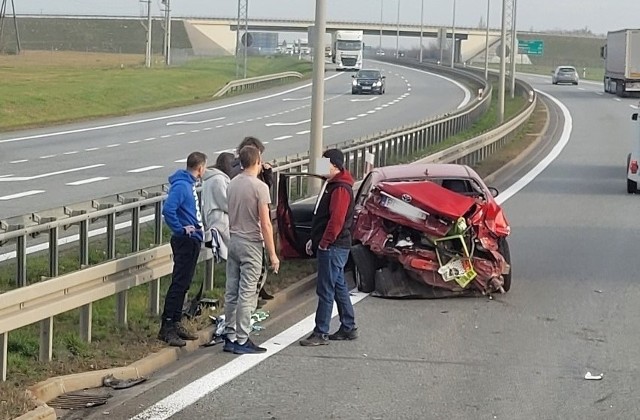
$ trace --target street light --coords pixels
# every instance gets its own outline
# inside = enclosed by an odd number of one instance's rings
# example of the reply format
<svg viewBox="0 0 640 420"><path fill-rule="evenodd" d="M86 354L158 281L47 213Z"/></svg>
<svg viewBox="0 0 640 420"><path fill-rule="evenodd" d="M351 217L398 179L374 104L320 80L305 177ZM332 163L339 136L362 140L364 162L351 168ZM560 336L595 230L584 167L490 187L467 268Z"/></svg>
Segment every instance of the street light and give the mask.
<svg viewBox="0 0 640 420"><path fill-rule="evenodd" d="M379 50L382 50L382 46L383 26L383 6L384 0L380 0L380 27L379 46Z"/></svg>
<svg viewBox="0 0 640 420"><path fill-rule="evenodd" d="M422 63L423 61L423 34L424 26L423 28L424 22L423 23L424 11L424 0L422 0L421 3L421 10L420 31L420 45L419 62Z"/></svg>
<svg viewBox="0 0 640 420"><path fill-rule="evenodd" d="M324 74L325 70L324 59L324 39L326 31L326 0L316 0L316 5L314 31L314 46L312 96L310 134L310 150L309 169L310 173L317 173L317 160L322 157L323 145L323 117L324 95ZM319 191L320 183L311 183L310 188L311 192Z"/></svg>
<svg viewBox="0 0 640 420"><path fill-rule="evenodd" d="M515 84L516 62L516 57L518 50L517 42L516 19L516 10L517 0L513 0L512 15L511 42L511 52L510 56L511 60L510 67L510 95L513 99L515 95Z"/></svg>
<svg viewBox="0 0 640 420"><path fill-rule="evenodd" d="M456 47L455 30L456 5L456 0L453 0L453 8L452 29L452 38L451 59L451 68L454 68L455 54Z"/></svg>
<svg viewBox="0 0 640 420"><path fill-rule="evenodd" d="M486 81L490 80L489 79L488 72L489 57L488 59L489 51L489 25L490 17L489 19L490 11L490 0L487 0L487 7L486 26L486 30L485 43L486 41L485 50L485 67L484 76Z"/></svg>
<svg viewBox="0 0 640 420"><path fill-rule="evenodd" d="M505 83L506 61L506 43L507 9L507 2L511 0L503 0L502 9L502 19L501 34L500 65L499 88L499 101L498 124L502 124L504 122L505 104Z"/></svg>
<svg viewBox="0 0 640 420"><path fill-rule="evenodd" d="M400 0L398 0L397 17L397 27L396 46L396 58L399 58L399 44L400 24Z"/></svg>

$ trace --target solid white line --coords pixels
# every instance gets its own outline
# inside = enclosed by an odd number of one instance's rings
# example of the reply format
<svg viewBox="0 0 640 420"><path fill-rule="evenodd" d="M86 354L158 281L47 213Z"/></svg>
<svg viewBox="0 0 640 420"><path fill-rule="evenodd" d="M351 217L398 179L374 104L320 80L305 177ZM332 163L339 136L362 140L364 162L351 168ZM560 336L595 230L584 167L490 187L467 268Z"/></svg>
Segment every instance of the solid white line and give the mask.
<svg viewBox="0 0 640 420"><path fill-rule="evenodd" d="M51 137L84 132L93 131L138 124L163 120L190 115L194 115L242 105L276 97L288 94L309 87L313 84L309 83L304 85L284 91L261 97L246 100L216 107L209 108L177 114L145 119L126 122L106 125L50 133L0 140L0 144L5 143ZM342 75L339 73L325 78L326 81Z"/></svg>
<svg viewBox="0 0 640 420"><path fill-rule="evenodd" d="M39 159L48 159L56 156L55 153L54 155L50 155L40 156Z"/></svg>
<svg viewBox="0 0 640 420"><path fill-rule="evenodd" d="M261 346L267 349L266 353L240 356L202 377L163 399L134 417L130 420L165 420L195 403L200 399L253 368L262 362L275 355L307 334L315 327L315 314L312 314L291 327L261 344ZM369 295L352 290L351 302L355 305ZM334 304L332 317L338 316L337 309Z"/></svg>
<svg viewBox="0 0 640 420"><path fill-rule="evenodd" d="M181 121L169 122L165 124L168 126L174 125L178 125L201 124L216 121L223 120L227 118L225 117L216 117L218 118L214 118L200 121Z"/></svg>
<svg viewBox="0 0 640 420"><path fill-rule="evenodd" d="M294 126L310 122L310 119L306 119L298 122L286 123L282 123L278 122L274 123L267 123L264 125L268 127L275 126Z"/></svg>
<svg viewBox="0 0 640 420"><path fill-rule="evenodd" d="M14 199L33 195L42 193L46 192L43 190L30 190L32 191L28 191L0 197L0 201L5 201Z"/></svg>
<svg viewBox="0 0 640 420"><path fill-rule="evenodd" d="M71 186L75 186L87 184L100 181L107 180L110 178L108 177L93 177L95 178L91 178L77 181L68 183L65 185Z"/></svg>
<svg viewBox="0 0 640 420"><path fill-rule="evenodd" d="M79 153L78 151L72 151L68 152L64 152L63 155L71 155Z"/></svg>
<svg viewBox="0 0 640 420"><path fill-rule="evenodd" d="M340 125L345 123L345 121L337 121L333 123L331 124L333 125Z"/></svg>
<svg viewBox="0 0 640 420"><path fill-rule="evenodd" d="M290 135L283 135L285 136L282 136L278 137L272 139L275 141L279 141L283 140L294 137Z"/></svg>
<svg viewBox="0 0 640 420"><path fill-rule="evenodd" d="M112 148L120 146L120 144L112 144L105 147L109 148Z"/></svg>
<svg viewBox="0 0 640 420"><path fill-rule="evenodd" d="M311 99L311 96L306 96L308 97L300 98L283 98L282 101L300 101L307 100Z"/></svg>
<svg viewBox="0 0 640 420"><path fill-rule="evenodd" d="M19 160L11 161L10 164L14 164L28 162L28 159L22 159L24 160Z"/></svg>
<svg viewBox="0 0 640 420"><path fill-rule="evenodd" d="M87 169L91 169L99 167L105 166L105 164L96 164L92 165L64 170L48 173L27 177L16 177L0 178L0 182L30 181L31 180L69 173L81 171Z"/></svg>
<svg viewBox="0 0 640 420"><path fill-rule="evenodd" d="M137 173L144 172L157 169L163 168L163 166L157 165L151 165L153 166L149 166L135 169L127 171L129 173Z"/></svg>
<svg viewBox="0 0 640 420"><path fill-rule="evenodd" d="M545 158L541 161L530 171L520 179L496 197L496 201L500 204L506 201L530 183L541 173L557 158L569 141L572 133L572 117L570 112L564 104L554 97L546 93L536 89L538 93L548 97L560 108L564 116L564 123L562 135L559 141Z"/></svg>

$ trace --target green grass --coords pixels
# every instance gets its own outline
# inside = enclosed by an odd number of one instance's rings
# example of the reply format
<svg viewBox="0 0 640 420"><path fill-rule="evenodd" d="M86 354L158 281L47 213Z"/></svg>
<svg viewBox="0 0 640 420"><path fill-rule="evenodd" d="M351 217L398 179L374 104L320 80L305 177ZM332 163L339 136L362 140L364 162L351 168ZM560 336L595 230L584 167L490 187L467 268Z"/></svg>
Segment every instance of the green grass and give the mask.
<svg viewBox="0 0 640 420"><path fill-rule="evenodd" d="M235 57L224 57L192 61L181 67L161 67L146 69L140 64L140 57L135 61L130 57L95 55L99 58L94 65L78 66L76 62L78 53L38 53L27 52L19 56L0 56L0 129L12 129L114 115L123 115L208 101L212 100L212 95L228 82L235 79ZM308 75L311 71L311 64L291 57L250 57L248 64L248 77L292 70ZM122 69L119 62L126 58L130 61Z"/></svg>

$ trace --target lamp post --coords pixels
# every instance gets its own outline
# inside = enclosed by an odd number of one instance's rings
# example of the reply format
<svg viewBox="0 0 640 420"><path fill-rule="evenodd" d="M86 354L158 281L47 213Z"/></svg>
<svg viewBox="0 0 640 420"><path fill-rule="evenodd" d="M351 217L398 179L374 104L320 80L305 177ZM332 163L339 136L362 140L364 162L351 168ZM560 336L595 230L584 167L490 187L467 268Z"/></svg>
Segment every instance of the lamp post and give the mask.
<svg viewBox="0 0 640 420"><path fill-rule="evenodd" d="M398 0L397 17L397 27L396 46L396 58L399 58L399 44L400 24L400 0Z"/></svg>
<svg viewBox="0 0 640 420"><path fill-rule="evenodd" d="M452 29L452 38L451 59L451 68L454 68L455 56L456 45L455 32L455 28L456 6L456 0L453 0L453 8Z"/></svg>
<svg viewBox="0 0 640 420"><path fill-rule="evenodd" d="M324 48L320 47L324 45L324 38L326 30L326 0L316 0L316 5L314 31L313 35L315 39L313 70L312 96L310 134L310 157L309 161L310 167L310 173L317 173L316 166L317 159L321 158L323 150L323 117L324 95L324 73L325 69L324 60ZM319 191L320 183L312 183L309 188L313 191Z"/></svg>
<svg viewBox="0 0 640 420"><path fill-rule="evenodd" d="M511 45L511 52L510 56L511 60L510 67L510 97L514 99L515 93L515 84L516 62L516 57L518 50L517 38L516 33L516 10L517 0L512 0L513 2L512 12Z"/></svg>
<svg viewBox="0 0 640 420"><path fill-rule="evenodd" d="M380 0L380 25L379 44L379 50L382 50L382 46L383 26L383 8L384 0Z"/></svg>
<svg viewBox="0 0 640 420"><path fill-rule="evenodd" d="M424 0L422 0L421 3L421 9L420 30L420 45L419 62L422 63L423 61L423 41L424 21L423 19L424 15Z"/></svg>
<svg viewBox="0 0 640 420"><path fill-rule="evenodd" d="M507 9L507 0L503 0L502 11L501 43L500 57L499 95L499 101L498 124L502 124L504 122L505 102L505 84L506 62L506 43Z"/></svg>
<svg viewBox="0 0 640 420"><path fill-rule="evenodd" d="M490 5L490 0L487 0L487 7L486 24L486 28L485 43L486 41L485 50L485 67L484 74L485 80L489 80L488 76L489 52L489 25Z"/></svg>

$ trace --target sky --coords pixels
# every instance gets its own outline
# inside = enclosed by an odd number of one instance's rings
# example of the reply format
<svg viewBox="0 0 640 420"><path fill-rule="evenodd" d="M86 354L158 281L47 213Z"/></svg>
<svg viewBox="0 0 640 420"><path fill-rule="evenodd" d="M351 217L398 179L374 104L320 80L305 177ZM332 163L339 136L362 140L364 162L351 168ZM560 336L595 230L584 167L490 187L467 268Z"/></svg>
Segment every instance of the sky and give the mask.
<svg viewBox="0 0 640 420"><path fill-rule="evenodd" d="M502 2L498 0L327 0L327 16L329 20L368 22L379 22L381 9L384 21L394 23L397 19L398 3L400 3L400 21L407 23L420 23L421 2L424 1L424 23L430 25L451 26L453 18L453 3L456 2L456 26L477 27L481 19L486 19L488 1L491 9L489 17L491 27L500 27ZM564 29L568 30L588 28L595 33L603 34L610 30L637 27L640 14L640 0L517 0L517 28L522 31ZM62 14L85 15L139 16L145 9L147 4L137 0L15 0L17 14ZM249 0L249 16L259 18L291 18L314 19L315 0ZM174 17L229 17L237 15L237 0L170 0ZM152 0L152 7L155 13L160 13L160 0ZM611 7L614 2L617 12Z"/></svg>

